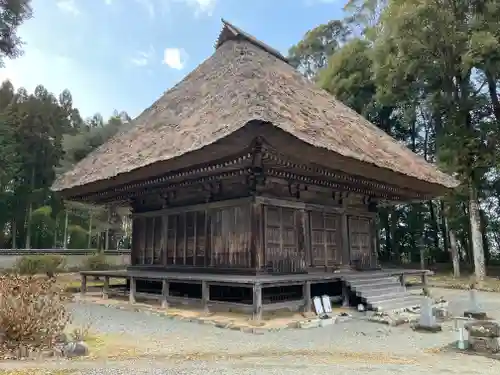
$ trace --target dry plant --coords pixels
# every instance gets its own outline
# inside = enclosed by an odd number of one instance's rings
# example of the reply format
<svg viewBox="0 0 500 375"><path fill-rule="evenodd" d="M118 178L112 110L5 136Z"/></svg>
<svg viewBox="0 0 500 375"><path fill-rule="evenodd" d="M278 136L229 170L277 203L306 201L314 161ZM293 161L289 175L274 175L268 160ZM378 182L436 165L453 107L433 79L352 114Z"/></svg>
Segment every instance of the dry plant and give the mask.
<svg viewBox="0 0 500 375"><path fill-rule="evenodd" d="M74 328L70 331L68 335L70 340L74 342L82 341L86 341L86 340L89 336L90 328L91 324L89 323L83 327L79 328Z"/></svg>
<svg viewBox="0 0 500 375"><path fill-rule="evenodd" d="M56 339L63 331L69 320L69 315L66 309L66 303L70 297L57 284L53 279L38 278L15 275L0 276L0 354L5 355L19 349L32 351L50 348Z"/></svg>

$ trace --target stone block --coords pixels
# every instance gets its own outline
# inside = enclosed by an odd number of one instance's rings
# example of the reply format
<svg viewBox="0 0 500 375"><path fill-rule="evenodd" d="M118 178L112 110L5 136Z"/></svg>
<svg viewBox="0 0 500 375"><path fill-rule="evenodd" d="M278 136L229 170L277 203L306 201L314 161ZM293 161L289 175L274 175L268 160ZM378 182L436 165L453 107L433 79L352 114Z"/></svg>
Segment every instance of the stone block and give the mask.
<svg viewBox="0 0 500 375"><path fill-rule="evenodd" d="M319 327L320 321L321 320L317 319L315 320L311 320L299 322L299 327L302 329L306 329L315 328Z"/></svg>
<svg viewBox="0 0 500 375"><path fill-rule="evenodd" d="M474 337L470 336L468 342L469 340L470 349L477 352L488 353L500 353L500 345L498 337L491 338L493 337Z"/></svg>

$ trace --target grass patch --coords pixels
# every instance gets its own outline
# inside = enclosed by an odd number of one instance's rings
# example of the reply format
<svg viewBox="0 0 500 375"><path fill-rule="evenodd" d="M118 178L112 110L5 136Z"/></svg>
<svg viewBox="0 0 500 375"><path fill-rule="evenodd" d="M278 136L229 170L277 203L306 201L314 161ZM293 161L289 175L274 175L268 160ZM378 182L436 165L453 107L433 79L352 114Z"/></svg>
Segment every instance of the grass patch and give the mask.
<svg viewBox="0 0 500 375"><path fill-rule="evenodd" d="M428 286L441 288L462 290L466 290L470 289L470 284L474 281L473 276L463 276L459 278L455 278L452 274L446 273L448 274L438 274L428 277ZM477 290L491 292L500 292L500 279L489 277L487 277L482 284L476 287ZM420 277L407 277L407 283L412 284L419 284L421 281Z"/></svg>

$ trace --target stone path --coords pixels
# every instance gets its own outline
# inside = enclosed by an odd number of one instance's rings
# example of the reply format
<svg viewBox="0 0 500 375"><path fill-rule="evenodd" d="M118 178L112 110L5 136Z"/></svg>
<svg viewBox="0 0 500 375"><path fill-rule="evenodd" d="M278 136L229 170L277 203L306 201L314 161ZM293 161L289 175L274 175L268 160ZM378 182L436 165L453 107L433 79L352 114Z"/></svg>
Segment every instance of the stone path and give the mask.
<svg viewBox="0 0 500 375"><path fill-rule="evenodd" d="M140 312L121 310L93 304L73 304L72 307L75 325L91 324L92 329L103 335L113 335L123 344L139 346L145 353L135 359L115 362L86 362L46 363L43 367L70 368L83 375L130 374L234 374L238 375L253 374L355 374L364 372L376 375L399 374L403 372L414 374L489 374L498 373L499 362L479 357L448 353L436 353L436 349L456 340L450 324L445 325L442 333L436 334L414 333L406 326L392 328L360 320L355 320L318 329L271 332L261 335L250 335L241 332L221 329L211 326L173 320ZM450 301L452 310L462 310L466 308L467 294L460 291L434 290L434 296L443 296ZM480 293L478 298L486 310L500 319L500 294ZM20 364L0 364L0 369Z"/></svg>

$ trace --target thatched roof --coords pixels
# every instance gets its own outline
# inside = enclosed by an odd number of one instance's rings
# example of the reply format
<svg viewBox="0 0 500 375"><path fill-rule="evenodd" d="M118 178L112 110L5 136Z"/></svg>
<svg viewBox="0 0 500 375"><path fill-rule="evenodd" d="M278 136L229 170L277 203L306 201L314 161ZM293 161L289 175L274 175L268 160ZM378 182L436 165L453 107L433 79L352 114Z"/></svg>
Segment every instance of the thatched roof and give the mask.
<svg viewBox="0 0 500 375"><path fill-rule="evenodd" d="M135 119L133 128L116 136L82 160L70 171L59 177L53 186L53 190L60 191L115 178L158 162L165 162L212 144L232 134L253 120L263 120L286 132L309 145L331 151L332 158L339 155L414 178L420 181L449 188L457 186L456 180L425 161L358 114L333 98L329 93L316 87L291 66L280 53L224 21L224 27L218 40L216 52Z"/></svg>

